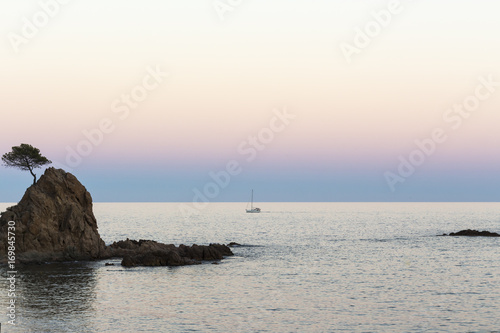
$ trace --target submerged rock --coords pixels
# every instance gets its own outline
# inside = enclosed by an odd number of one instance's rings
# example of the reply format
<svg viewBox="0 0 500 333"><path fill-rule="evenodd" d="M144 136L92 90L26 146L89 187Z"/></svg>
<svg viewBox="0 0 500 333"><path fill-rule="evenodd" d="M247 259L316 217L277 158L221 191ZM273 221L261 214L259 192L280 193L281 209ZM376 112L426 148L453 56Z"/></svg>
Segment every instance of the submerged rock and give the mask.
<svg viewBox="0 0 500 333"><path fill-rule="evenodd" d="M24 263L51 261L86 260L98 259L107 255L106 247L98 232L97 223L92 210L92 199L90 194L75 176L60 169L48 168L36 183L28 188L20 202L1 214L0 221L0 256L4 259L8 248L7 235L9 221L14 221L15 243L16 260Z"/></svg>
<svg viewBox="0 0 500 333"><path fill-rule="evenodd" d="M500 237L500 234L494 232L484 231L480 231L468 229L464 230L462 230L458 232L454 233L453 232L447 235L448 234L444 234L441 236L468 236L475 237L479 236L486 237Z"/></svg>

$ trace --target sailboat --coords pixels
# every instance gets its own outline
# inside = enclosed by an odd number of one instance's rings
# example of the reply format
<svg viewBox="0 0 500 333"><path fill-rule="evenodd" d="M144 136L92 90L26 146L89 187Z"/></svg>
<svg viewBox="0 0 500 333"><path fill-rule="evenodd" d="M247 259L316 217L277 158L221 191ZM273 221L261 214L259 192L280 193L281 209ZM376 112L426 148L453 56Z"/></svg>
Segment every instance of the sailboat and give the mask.
<svg viewBox="0 0 500 333"><path fill-rule="evenodd" d="M250 209L246 209L246 212L249 213L260 213L261 211L261 209L256 207L253 207L253 190L252 188L251 200Z"/></svg>

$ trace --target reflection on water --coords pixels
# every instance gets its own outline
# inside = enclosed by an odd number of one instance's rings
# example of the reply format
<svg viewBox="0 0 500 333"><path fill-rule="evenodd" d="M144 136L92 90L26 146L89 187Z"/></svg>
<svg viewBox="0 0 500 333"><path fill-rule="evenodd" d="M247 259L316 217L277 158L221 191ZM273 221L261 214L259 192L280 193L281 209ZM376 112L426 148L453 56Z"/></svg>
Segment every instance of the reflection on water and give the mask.
<svg viewBox="0 0 500 333"><path fill-rule="evenodd" d="M96 298L95 287L97 283L96 272L96 263L86 262L82 263L56 263L41 265L17 266L16 295L17 295L16 304L17 326L8 325L2 317L2 331L17 332L53 332L84 331L90 320L89 313L93 313L93 304ZM0 303L3 310L8 304L7 297L2 297ZM2 267L0 271L5 282L6 268Z"/></svg>

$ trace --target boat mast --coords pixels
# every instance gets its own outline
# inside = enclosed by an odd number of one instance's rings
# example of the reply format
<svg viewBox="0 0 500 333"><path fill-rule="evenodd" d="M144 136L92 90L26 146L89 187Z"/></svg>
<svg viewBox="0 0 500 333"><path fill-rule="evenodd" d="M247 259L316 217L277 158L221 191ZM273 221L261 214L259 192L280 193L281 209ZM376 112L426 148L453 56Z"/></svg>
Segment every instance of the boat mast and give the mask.
<svg viewBox="0 0 500 333"><path fill-rule="evenodd" d="M253 210L253 190L252 188L251 197L251 210Z"/></svg>

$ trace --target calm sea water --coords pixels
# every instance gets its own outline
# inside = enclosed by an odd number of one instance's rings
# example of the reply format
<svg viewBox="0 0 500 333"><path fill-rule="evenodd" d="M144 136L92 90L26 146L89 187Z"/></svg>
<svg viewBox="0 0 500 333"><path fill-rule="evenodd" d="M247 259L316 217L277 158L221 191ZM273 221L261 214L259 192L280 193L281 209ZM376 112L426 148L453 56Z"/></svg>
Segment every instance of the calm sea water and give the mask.
<svg viewBox="0 0 500 333"><path fill-rule="evenodd" d="M180 214L176 203L97 203L94 207L101 236L107 244L124 238L151 239L174 244L198 244L238 242L246 246L232 249L236 256L224 260L218 265L207 264L181 267L122 268L117 260L111 260L117 266L104 266L105 261L78 263L51 264L19 268L17 281L16 326L7 325L7 299L6 269L2 268L1 316L2 332L391 332L500 332L500 238L435 237L436 235L471 228L500 232L500 204L491 203L259 203L264 212L260 214L246 214L242 203L213 203L197 215L187 220Z"/></svg>

